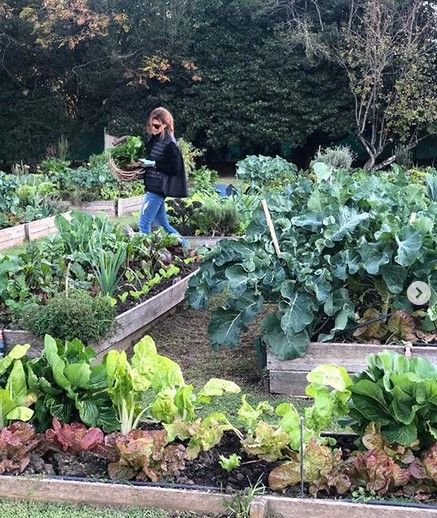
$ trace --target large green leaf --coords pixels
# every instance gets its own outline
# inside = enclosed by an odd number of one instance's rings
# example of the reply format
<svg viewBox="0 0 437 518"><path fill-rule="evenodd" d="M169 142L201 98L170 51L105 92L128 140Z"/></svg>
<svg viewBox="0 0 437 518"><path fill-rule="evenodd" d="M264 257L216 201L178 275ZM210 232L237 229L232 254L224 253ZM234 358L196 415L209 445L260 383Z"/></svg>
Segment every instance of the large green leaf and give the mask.
<svg viewBox="0 0 437 518"><path fill-rule="evenodd" d="M264 320L262 325L263 333L263 338L272 354L280 360L288 360L297 358L304 355L310 340L307 331L303 331L299 333L290 333L286 334L281 328L280 323L276 315L269 315Z"/></svg>
<svg viewBox="0 0 437 518"><path fill-rule="evenodd" d="M336 365L330 364L325 364L317 367L307 374L307 378L308 382L322 385L326 385L339 391L343 391L351 385L352 381L349 375L345 369Z"/></svg>
<svg viewBox="0 0 437 518"><path fill-rule="evenodd" d="M64 371L65 376L73 387L82 388L88 388L91 374L91 368L89 364L85 363L74 363L65 366Z"/></svg>
<svg viewBox="0 0 437 518"><path fill-rule="evenodd" d="M396 262L403 267L409 267L420 257L422 244L422 237L420 232L409 227L399 233L396 237L396 241L398 245L397 254L395 258Z"/></svg>
<svg viewBox="0 0 437 518"><path fill-rule="evenodd" d="M65 367L65 363L58 354L58 350L56 342L50 335L46 335L44 341L44 348L43 352L48 362L52 369L53 376L57 384L62 388L67 390L71 388L71 384L67 377L65 376L64 371Z"/></svg>
<svg viewBox="0 0 437 518"><path fill-rule="evenodd" d="M382 266L380 270L383 278L388 288L391 293L397 294L401 293L404 289L404 285L407 275L407 270L401 266L392 264L387 266Z"/></svg>
<svg viewBox="0 0 437 518"><path fill-rule="evenodd" d="M232 309L218 308L212 315L208 328L211 344L215 348L222 346L233 347L237 346L239 342L241 333L245 327L242 317L242 312L233 310Z"/></svg>
<svg viewBox="0 0 437 518"><path fill-rule="evenodd" d="M309 323L310 325L314 318L314 314L312 310L313 302L311 298L307 294L295 292L291 294L287 303L283 303L284 313L281 319L281 326L286 335L291 333L295 334L299 333L305 329Z"/></svg>
<svg viewBox="0 0 437 518"><path fill-rule="evenodd" d="M18 360L25 356L30 347L29 343L25 345L15 345L8 353L4 358L0 359L0 375L4 373L13 363L16 360Z"/></svg>
<svg viewBox="0 0 437 518"><path fill-rule="evenodd" d="M380 429L385 438L392 444L399 444L408 447L414 444L417 439L417 426L413 423L406 425L396 423L392 423L389 425L385 426Z"/></svg>
<svg viewBox="0 0 437 518"><path fill-rule="evenodd" d="M356 228L359 225L370 218L370 214L366 213L360 213L355 209L350 209L347 207L340 207L338 215L335 220L335 223L328 225L324 233L324 236L335 242L340 241L346 236L353 232Z"/></svg>

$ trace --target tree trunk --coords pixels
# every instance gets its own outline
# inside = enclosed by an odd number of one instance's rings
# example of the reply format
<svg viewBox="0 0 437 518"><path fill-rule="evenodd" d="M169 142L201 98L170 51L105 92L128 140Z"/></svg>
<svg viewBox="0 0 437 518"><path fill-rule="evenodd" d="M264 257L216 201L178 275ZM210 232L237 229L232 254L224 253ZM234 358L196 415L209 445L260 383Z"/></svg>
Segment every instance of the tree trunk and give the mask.
<svg viewBox="0 0 437 518"><path fill-rule="evenodd" d="M364 170L368 172L372 171L374 168L376 159L375 156L371 155L367 161L364 166Z"/></svg>
<svg viewBox="0 0 437 518"><path fill-rule="evenodd" d="M375 172L376 171L380 170L394 162L396 158L396 154L394 154L379 164L374 167Z"/></svg>

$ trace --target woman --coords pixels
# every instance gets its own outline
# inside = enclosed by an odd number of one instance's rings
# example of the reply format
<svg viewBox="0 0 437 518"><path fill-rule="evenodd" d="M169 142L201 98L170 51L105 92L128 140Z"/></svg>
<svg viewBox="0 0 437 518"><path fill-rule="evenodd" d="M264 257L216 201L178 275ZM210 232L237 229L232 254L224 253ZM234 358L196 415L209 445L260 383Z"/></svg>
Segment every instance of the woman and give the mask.
<svg viewBox="0 0 437 518"><path fill-rule="evenodd" d="M148 117L147 126L147 133L152 136L146 143L147 159L139 160L146 169L144 174L145 196L143 205L140 213L139 226L140 231L147 234L151 232L152 223L162 226L168 233L180 235L169 223L165 205L165 196L182 198L188 195L183 158L174 136L174 122L173 117L167 109L160 107L153 110ZM114 142L118 144L128 137L122 137ZM181 237L181 241L184 246L188 243Z"/></svg>

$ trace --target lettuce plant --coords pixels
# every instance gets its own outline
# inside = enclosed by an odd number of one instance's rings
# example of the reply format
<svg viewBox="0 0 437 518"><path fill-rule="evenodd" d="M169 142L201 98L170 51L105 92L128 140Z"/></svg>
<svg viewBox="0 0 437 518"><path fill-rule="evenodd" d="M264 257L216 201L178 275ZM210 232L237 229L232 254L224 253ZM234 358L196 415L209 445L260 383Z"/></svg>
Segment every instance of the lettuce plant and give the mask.
<svg viewBox="0 0 437 518"><path fill-rule="evenodd" d="M84 451L95 451L102 448L104 443L104 433L98 428L88 428L81 423L62 424L54 417L52 427L45 432L45 437L46 441L50 447L72 455L76 455Z"/></svg>
<svg viewBox="0 0 437 518"><path fill-rule="evenodd" d="M320 445L314 438L305 446L304 457L304 482L308 484L310 493L316 496L320 490L324 490L329 491L333 486L339 494L343 494L350 488L351 484L347 477L343 476L339 469L341 462L341 450L337 449L333 451L327 445ZM281 464L273 469L269 475L269 486L275 490L280 490L290 486L297 485L300 481L301 476L300 471L300 454L293 452L290 456L290 460Z"/></svg>
<svg viewBox="0 0 437 518"><path fill-rule="evenodd" d="M165 475L176 475L185 468L185 449L183 445L166 445L168 441L165 430L154 431L136 430L131 430L125 435L116 433L106 437L106 446L115 460L108 465L108 472L111 479L128 480L135 478L139 480L147 479L156 482Z"/></svg>
<svg viewBox="0 0 437 518"><path fill-rule="evenodd" d="M241 458L239 455L235 454L231 454L230 456L226 457L222 455L220 455L219 460L219 464L224 470L229 472L239 467L240 467Z"/></svg>
<svg viewBox="0 0 437 518"><path fill-rule="evenodd" d="M426 448L437 440L437 367L424 358L416 357L409 358L387 350L377 354L368 355L368 365L366 370L353 378L353 382L350 388L351 398L350 417L354 420L353 427L361 436L370 423L377 423L382 435L390 442L408 447L418 442L421 448Z"/></svg>
<svg viewBox="0 0 437 518"><path fill-rule="evenodd" d="M30 462L30 454L39 444L42 438L30 424L22 422L16 422L0 430L0 473L19 474L23 472Z"/></svg>

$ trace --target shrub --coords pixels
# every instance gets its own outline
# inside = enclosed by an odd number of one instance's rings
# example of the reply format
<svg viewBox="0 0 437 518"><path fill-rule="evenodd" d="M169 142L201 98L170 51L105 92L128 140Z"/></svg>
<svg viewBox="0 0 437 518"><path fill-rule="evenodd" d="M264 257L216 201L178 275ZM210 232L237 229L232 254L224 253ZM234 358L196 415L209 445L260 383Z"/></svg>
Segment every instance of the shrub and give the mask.
<svg viewBox="0 0 437 518"><path fill-rule="evenodd" d="M231 199L226 199L207 198L202 206L196 210L193 216L193 220L194 224L197 228L199 233L203 235L232 235L238 233L241 221L239 215L236 205Z"/></svg>
<svg viewBox="0 0 437 518"><path fill-rule="evenodd" d="M196 165L196 159L204 154L204 150L200 150L195 147L188 141L180 137L177 142L181 152L183 158L185 169L187 176L191 175L195 169Z"/></svg>
<svg viewBox="0 0 437 518"><path fill-rule="evenodd" d="M190 180L190 185L193 192L199 192L205 194L210 194L215 193L214 185L218 180L218 173L214 170L212 170L204 166L192 172Z"/></svg>
<svg viewBox="0 0 437 518"><path fill-rule="evenodd" d="M352 164L356 157L352 150L347 146L338 146L334 147L329 147L323 150L320 147L311 164L318 162L319 163L323 163L329 166L335 170L339 170L340 169L348 171L351 169Z"/></svg>
<svg viewBox="0 0 437 518"><path fill-rule="evenodd" d="M44 305L31 304L24 309L20 324L40 338L47 334L63 340L69 340L76 338L86 343L98 339L111 329L116 313L110 297L102 296L93 297L83 290L73 290L68 296L64 293L57 294Z"/></svg>

